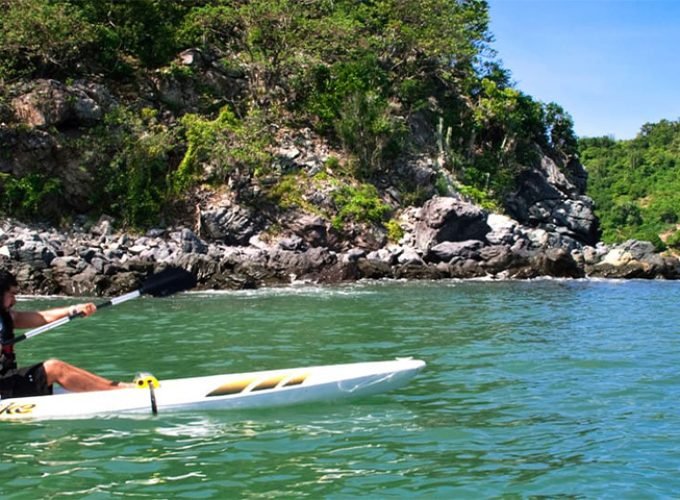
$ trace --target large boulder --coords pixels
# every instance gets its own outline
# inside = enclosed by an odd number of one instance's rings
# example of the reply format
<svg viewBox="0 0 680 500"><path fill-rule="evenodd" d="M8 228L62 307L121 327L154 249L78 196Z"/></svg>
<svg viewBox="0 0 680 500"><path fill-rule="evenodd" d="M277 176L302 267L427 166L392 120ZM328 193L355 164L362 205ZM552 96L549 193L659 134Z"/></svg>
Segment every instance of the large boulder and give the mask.
<svg viewBox="0 0 680 500"><path fill-rule="evenodd" d="M70 123L93 123L101 120L103 116L102 106L93 98L98 95L95 89L85 83L68 86L56 80L43 80L37 80L32 90L13 99L11 103L15 113L19 120L32 127L41 127L60 126Z"/></svg>
<svg viewBox="0 0 680 500"><path fill-rule="evenodd" d="M250 209L236 204L228 203L223 205L214 206L206 210L201 212L201 228L206 237L212 240L221 241L230 245L247 245L250 238L256 234L260 227L258 216Z"/></svg>
<svg viewBox="0 0 680 500"><path fill-rule="evenodd" d="M599 239L599 225L593 210L593 200L584 195L586 172L576 158L558 162L539 151L540 160L537 164L520 175L517 184L519 188L505 197L505 208L512 217L523 224L552 231L557 227L565 228L567 234L582 243L593 246Z"/></svg>
<svg viewBox="0 0 680 500"><path fill-rule="evenodd" d="M0 124L0 172L9 173L17 177L22 177L37 171L47 174L51 174L56 170L58 165L57 156L59 152L60 146L54 138L46 132L38 129L22 131Z"/></svg>
<svg viewBox="0 0 680 500"><path fill-rule="evenodd" d="M291 229L304 243L310 247L322 247L328 245L328 235L326 223L321 217L314 215L304 214L298 216L290 222Z"/></svg>
<svg viewBox="0 0 680 500"><path fill-rule="evenodd" d="M488 242L493 245L504 244L513 244L517 238L519 233L519 224L514 220L504 215L492 213L487 217L487 223L492 230L484 236Z"/></svg>
<svg viewBox="0 0 680 500"><path fill-rule="evenodd" d="M593 211L592 200L584 196L580 196L576 199L547 199L538 201L529 207L529 220L540 226L554 226L566 228L570 235L587 244L597 244L598 236L597 229L598 225L596 217Z"/></svg>
<svg viewBox="0 0 680 500"><path fill-rule="evenodd" d="M272 250L268 255L267 267L275 271L280 276L292 279L300 279L312 277L331 265L337 262L336 256L324 248L311 248L303 252L292 252L279 249Z"/></svg>
<svg viewBox="0 0 680 500"><path fill-rule="evenodd" d="M425 257L428 262L449 262L455 258L472 259L478 258L479 252L485 244L479 240L465 240L467 241L457 242L446 241L433 246Z"/></svg>
<svg viewBox="0 0 680 500"><path fill-rule="evenodd" d="M427 201L422 208L419 219L415 226L415 242L416 248L425 253L439 243L449 241L484 240L486 235L491 229L486 222L487 216L486 211L477 206L462 200L450 197L436 197Z"/></svg>
<svg viewBox="0 0 680 500"><path fill-rule="evenodd" d="M583 270L569 252L562 248L548 248L550 249L538 252L530 258L531 264L540 276L546 276L570 278L581 278L585 275Z"/></svg>

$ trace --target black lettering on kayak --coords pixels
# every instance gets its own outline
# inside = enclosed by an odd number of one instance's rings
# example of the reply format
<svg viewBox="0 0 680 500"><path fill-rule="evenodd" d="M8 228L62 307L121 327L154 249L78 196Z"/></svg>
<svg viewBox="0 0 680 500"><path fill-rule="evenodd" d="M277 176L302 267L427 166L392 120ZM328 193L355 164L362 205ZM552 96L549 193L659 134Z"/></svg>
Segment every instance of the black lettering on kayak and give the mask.
<svg viewBox="0 0 680 500"><path fill-rule="evenodd" d="M22 404L13 402L0 405L0 415L5 414L9 415L18 414L28 414L32 412L36 405L34 404Z"/></svg>

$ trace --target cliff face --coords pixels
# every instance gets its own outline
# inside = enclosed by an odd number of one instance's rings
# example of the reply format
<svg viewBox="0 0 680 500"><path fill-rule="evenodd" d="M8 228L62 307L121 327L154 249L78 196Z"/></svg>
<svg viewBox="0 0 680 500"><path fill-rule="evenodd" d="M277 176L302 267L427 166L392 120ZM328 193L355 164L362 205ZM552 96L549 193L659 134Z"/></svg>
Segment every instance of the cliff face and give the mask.
<svg viewBox="0 0 680 500"><path fill-rule="evenodd" d="M278 114L274 121L259 123L252 135L266 136L267 141L246 143L237 133L217 135L209 128L218 126L222 115L212 122L220 103L228 103L237 115L247 114L253 85L248 71L225 67L216 59L194 48L181 53L170 67L140 72L129 82L78 80L66 82L47 79L28 81L2 88L4 99L0 101L0 171L15 180L32 179L39 189L41 208L37 218L56 220L84 213L95 220L106 211L101 185L117 175L134 176L134 164L158 162L168 166L156 172L158 184L168 183L160 177L187 164L198 181L227 181L231 200L246 203L245 212L264 205L278 213L268 214L276 219L293 203L281 202L282 189L274 190L279 199L261 200L273 190L267 188L298 172L302 179L315 177L310 194L301 189L295 193L297 208L333 218L338 215L338 203L332 200L333 186L319 181L320 173L336 180L342 177L356 187L362 182L356 165L362 158L350 158L336 138L320 135L306 124L290 125L296 121ZM441 105L433 95L427 107L416 112L404 109L396 100L391 106L389 119L403 129L401 153L391 158L388 169L374 163L370 181L393 214L437 195L456 195L459 191L451 158L450 143L469 139L445 134L441 127ZM519 223L559 233L580 243L593 244L598 240L597 222L592 212L592 201L585 196L586 172L576 158L534 144L535 154L522 167L511 193L504 198L502 208ZM266 165L266 175L253 175L253 168L246 165L241 172L234 158L228 166L220 163L221 148L228 155L243 154L247 148L259 148L263 154L257 161ZM201 213L212 213L216 207L209 206L215 198L204 192L194 200L195 188L181 194ZM361 135L376 135L365 143L366 151L353 149L355 155L370 157L389 145L381 143L380 132L361 130ZM163 223L170 224L176 219L195 216L183 204ZM207 144L192 142L192 136L210 136ZM193 128L186 116L206 117ZM197 154L201 148L216 150L216 154ZM252 227L267 225L267 220L257 220ZM489 134L498 133L490 123ZM106 189L120 189L121 182ZM228 148L240 149L234 154Z"/></svg>
<svg viewBox="0 0 680 500"><path fill-rule="evenodd" d="M119 291L159 267L177 263L198 273L201 285L210 288L237 288L290 282L291 278L330 282L367 278L403 278L580 276L677 277L677 262L652 257L651 249L618 249L616 255L598 244L599 232L592 201L585 194L587 174L577 159L535 146L535 154L518 176L515 188L503 200L505 214L488 212L462 194L443 157L446 153L432 109L403 116L407 147L393 159L387 175L374 175L370 184L355 174L342 148L305 125L265 124L270 140L260 148L267 172L257 176L249 169L225 169L218 163L203 163L201 171L190 173L200 179L165 214L163 222L143 235L116 230L116 221L94 210L93 195L110 174L101 170L108 155L127 151L126 162L160 161L180 171L186 159L200 157L190 137L176 138L182 118L205 107L203 90L208 86L210 95L238 103L247 86L244 74L214 64L197 50L183 52L176 63L191 72L156 71L125 86L111 86L101 82L38 80L14 86L7 93L0 130L0 172L16 179L42 180L38 214L72 221L69 230L25 225L6 219L0 239L0 257L29 284L27 291L78 294L104 294ZM130 141L118 117L122 108L136 110L147 120L135 126L148 127ZM219 151L228 140L242 140L242 129L234 127L231 133L208 144ZM204 184L217 176L227 181L216 187ZM166 171L160 168L155 181L161 186ZM220 115L213 123L228 124L229 116ZM147 204L162 203L151 196Z"/></svg>
<svg viewBox="0 0 680 500"><path fill-rule="evenodd" d="M573 248L578 248L580 244L595 245L599 240L598 220L594 213L592 199L585 195L587 180L587 173L577 158L563 159L555 159L540 152L540 159L533 167L528 169L519 176L517 190L506 197L505 206L509 215L524 224L561 235L564 245Z"/></svg>

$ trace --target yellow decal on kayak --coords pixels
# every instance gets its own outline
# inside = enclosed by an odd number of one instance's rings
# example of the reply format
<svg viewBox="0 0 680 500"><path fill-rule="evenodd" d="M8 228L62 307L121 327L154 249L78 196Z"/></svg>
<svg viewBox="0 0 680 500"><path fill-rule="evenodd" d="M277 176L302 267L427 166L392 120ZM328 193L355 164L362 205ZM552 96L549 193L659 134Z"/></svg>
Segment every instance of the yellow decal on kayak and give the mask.
<svg viewBox="0 0 680 500"><path fill-rule="evenodd" d="M13 402L0 405L0 415L31 414L36 405L34 404L22 404Z"/></svg>
<svg viewBox="0 0 680 500"><path fill-rule="evenodd" d="M285 387L299 385L303 383L306 379L307 378L307 374L305 373L301 373L291 378L282 384L282 387Z"/></svg>
<svg viewBox="0 0 680 500"><path fill-rule="evenodd" d="M212 396L220 396L240 393L255 380L251 378L247 378L249 379L244 379L232 381L221 385L206 395L209 397Z"/></svg>
<svg viewBox="0 0 680 500"><path fill-rule="evenodd" d="M207 397L216 396L221 396L235 394L244 392L258 391L293 386L302 384L307 377L307 373L301 373L295 374L285 373L261 379L249 378L231 381L221 385L206 395ZM249 391L245 390L249 388Z"/></svg>
<svg viewBox="0 0 680 500"><path fill-rule="evenodd" d="M285 377L280 375L273 377L267 378L260 381L252 387L251 391L257 391L271 389L275 388L283 379Z"/></svg>

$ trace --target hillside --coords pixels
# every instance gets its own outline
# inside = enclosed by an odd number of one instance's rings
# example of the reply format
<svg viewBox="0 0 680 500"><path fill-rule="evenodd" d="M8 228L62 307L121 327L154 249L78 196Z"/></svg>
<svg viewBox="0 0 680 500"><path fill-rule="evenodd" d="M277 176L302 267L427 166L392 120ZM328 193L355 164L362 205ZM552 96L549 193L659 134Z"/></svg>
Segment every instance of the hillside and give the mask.
<svg viewBox="0 0 680 500"><path fill-rule="evenodd" d="M517 187L517 177L545 153L564 166L576 149L570 118L557 104L541 104L510 85L509 73L490 57L487 7L485 1L392 1L372 3L257 0L244 2L135 0L128 2L5 0L0 33L0 104L4 213L26 219L46 219L59 225L81 215L95 221L103 214L113 217L119 227L131 229L170 223L175 218L187 218L205 191L230 191L249 206L276 208L301 200L300 163L307 168L305 175L322 173L333 178L329 208L315 207L320 214L334 219L338 228L349 221L387 224L398 208L423 202L434 194L459 192L488 207L502 208L506 195ZM385 206L385 188L389 186L394 196Z"/></svg>
<svg viewBox="0 0 680 500"><path fill-rule="evenodd" d="M644 125L635 139L623 141L616 141L610 138L584 138L579 141L581 160L587 168L589 176L588 193L595 201L603 232L603 240L608 243L620 242L631 238L653 241L658 249L680 247L680 234L677 229L680 218L680 121L665 121Z"/></svg>
<svg viewBox="0 0 680 500"><path fill-rule="evenodd" d="M540 103L518 89L489 47L488 6L484 0L389 0L377 2L268 0L167 2L159 0L104 2L89 0L0 0L5 15L0 19L0 188L3 199L0 258L38 293L110 293L167 264L178 264L197 272L204 287L245 287L303 279L330 282L363 278L394 278L583 276L676 277L680 267L651 255L648 246L630 243L613 255L598 244L600 235L592 200L586 195L587 173L579 160L571 118L557 103Z"/></svg>

